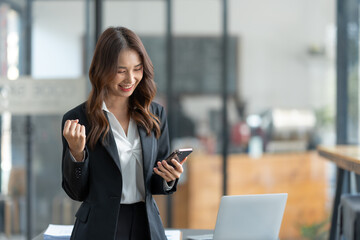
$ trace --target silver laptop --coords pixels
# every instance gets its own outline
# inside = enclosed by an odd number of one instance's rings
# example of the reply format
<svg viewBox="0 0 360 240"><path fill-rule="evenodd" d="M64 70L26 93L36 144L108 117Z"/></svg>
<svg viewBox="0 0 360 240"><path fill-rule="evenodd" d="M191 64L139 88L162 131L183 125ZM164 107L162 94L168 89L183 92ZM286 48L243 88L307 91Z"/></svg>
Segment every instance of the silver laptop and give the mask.
<svg viewBox="0 0 360 240"><path fill-rule="evenodd" d="M213 240L274 240L278 239L280 228L287 199L287 193L281 193L279 194L240 195L238 196L223 196L219 207L215 229L214 231ZM212 236L206 235L200 236L191 236L187 239L211 239Z"/></svg>

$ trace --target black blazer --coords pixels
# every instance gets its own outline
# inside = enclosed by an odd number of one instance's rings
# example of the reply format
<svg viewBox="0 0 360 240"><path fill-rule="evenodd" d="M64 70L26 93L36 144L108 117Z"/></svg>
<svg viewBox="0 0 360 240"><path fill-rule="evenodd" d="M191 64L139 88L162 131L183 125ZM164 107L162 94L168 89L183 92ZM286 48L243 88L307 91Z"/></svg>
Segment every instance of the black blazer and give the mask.
<svg viewBox="0 0 360 240"><path fill-rule="evenodd" d="M75 200L83 202L75 215L76 219L71 239L82 240L90 240L94 239L109 240L114 240L117 227L117 221L120 208L120 203L122 191L122 179L120 163L115 141L111 129L106 138L106 143L103 144L100 138L93 150L87 147L85 148L86 154L84 162L75 162L71 159L68 144L64 137L62 137L63 145L62 168L62 186L69 197ZM147 136L145 129L138 125L138 129L142 147L145 188L145 201L151 239L156 240L166 240L166 239L158 208L151 194L169 194L176 191L177 180L172 190L167 191L164 189L163 178L153 173L153 168L156 164L156 162L165 159L169 153L169 139L166 115L163 107L156 103L151 103L151 112L160 118L161 137L157 139L152 131L151 136ZM84 103L65 113L62 122L62 130L67 119L79 119L79 123L85 126L87 132L90 128L86 115L86 104Z"/></svg>

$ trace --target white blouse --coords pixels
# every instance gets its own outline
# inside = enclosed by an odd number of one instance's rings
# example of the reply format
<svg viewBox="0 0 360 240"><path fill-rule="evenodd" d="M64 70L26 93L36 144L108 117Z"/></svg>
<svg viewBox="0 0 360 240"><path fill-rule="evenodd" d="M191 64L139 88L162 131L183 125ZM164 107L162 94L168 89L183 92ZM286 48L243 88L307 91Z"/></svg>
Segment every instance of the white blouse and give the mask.
<svg viewBox="0 0 360 240"><path fill-rule="evenodd" d="M134 120L131 118L129 123L127 136L125 133L121 125L114 115L107 108L104 101L102 108L107 114L111 128L116 144L119 156L122 176L123 186L122 190L121 203L131 204L136 202L145 201L145 191L143 169L143 164L141 143L139 135L137 126Z"/></svg>

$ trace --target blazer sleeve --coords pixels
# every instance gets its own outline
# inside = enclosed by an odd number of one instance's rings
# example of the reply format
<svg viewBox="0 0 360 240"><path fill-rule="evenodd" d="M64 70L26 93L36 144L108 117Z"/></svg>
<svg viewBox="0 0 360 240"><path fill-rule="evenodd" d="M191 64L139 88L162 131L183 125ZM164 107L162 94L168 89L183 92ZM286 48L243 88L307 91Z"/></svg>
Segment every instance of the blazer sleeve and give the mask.
<svg viewBox="0 0 360 240"><path fill-rule="evenodd" d="M166 113L163 107L159 106L160 110L159 111L160 126L161 134L158 140L158 149L157 156L154 167L155 167L157 162L166 159L166 158L170 153L170 149L169 136L167 120ZM170 194L176 191L178 179L175 180L175 183L171 189L166 189L166 185L164 183L165 180L157 174L153 174L151 181L151 193L154 194Z"/></svg>
<svg viewBox="0 0 360 240"><path fill-rule="evenodd" d="M67 142L62 133L64 126L66 119L77 119L75 118L71 118L64 115L62 122L62 132L61 131L63 148L62 157L62 186L64 190L71 199L79 201L83 201L86 197L88 193L88 174L89 156L89 152L86 146L85 149L85 158L83 162L77 162L72 160L70 153L69 147Z"/></svg>

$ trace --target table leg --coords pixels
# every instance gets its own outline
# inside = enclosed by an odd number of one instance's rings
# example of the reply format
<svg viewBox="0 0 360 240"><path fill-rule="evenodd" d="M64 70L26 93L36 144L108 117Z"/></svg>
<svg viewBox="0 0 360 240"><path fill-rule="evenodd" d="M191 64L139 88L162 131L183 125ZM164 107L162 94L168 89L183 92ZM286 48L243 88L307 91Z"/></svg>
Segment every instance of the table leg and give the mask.
<svg viewBox="0 0 360 240"><path fill-rule="evenodd" d="M357 193L360 193L360 175L358 174L356 174L356 187Z"/></svg>
<svg viewBox="0 0 360 240"><path fill-rule="evenodd" d="M337 219L338 217L338 208L340 201L340 197L342 193L343 181L344 174L344 170L338 167L337 167L336 186L335 198L334 199L331 224L329 240L335 240L336 238Z"/></svg>
<svg viewBox="0 0 360 240"><path fill-rule="evenodd" d="M332 218L330 232L329 240L336 240L337 232L338 211L341 195L344 193L348 193L350 190L350 175L349 171L344 170L341 168L337 167L336 188L335 196L333 205Z"/></svg>

